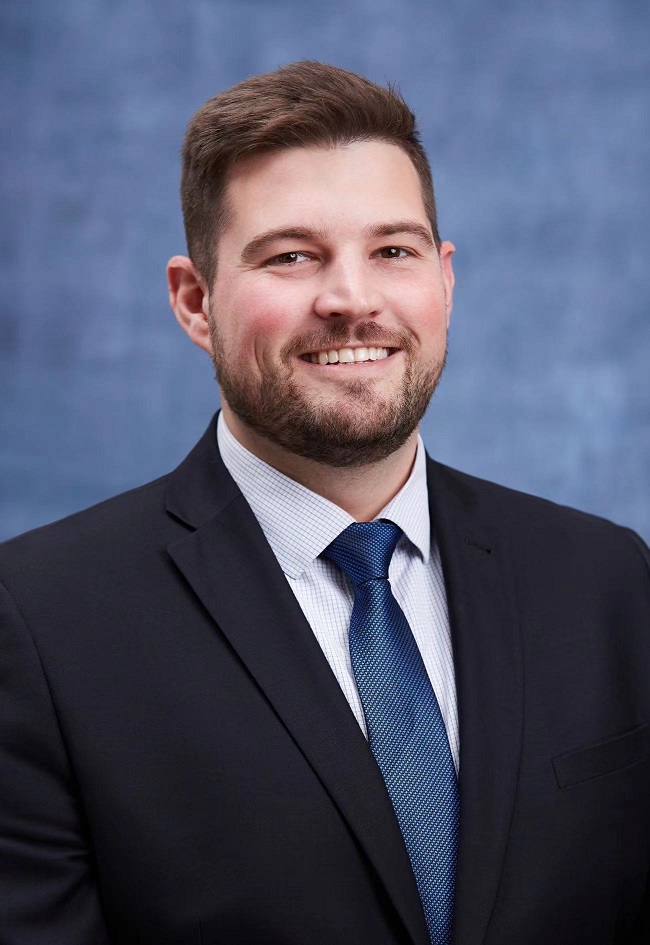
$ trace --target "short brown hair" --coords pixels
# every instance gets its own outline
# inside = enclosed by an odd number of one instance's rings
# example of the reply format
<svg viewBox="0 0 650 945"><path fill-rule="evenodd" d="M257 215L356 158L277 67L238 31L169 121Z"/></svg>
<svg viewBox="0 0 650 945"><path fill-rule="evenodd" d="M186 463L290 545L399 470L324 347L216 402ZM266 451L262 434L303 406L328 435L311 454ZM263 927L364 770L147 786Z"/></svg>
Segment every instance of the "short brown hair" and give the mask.
<svg viewBox="0 0 650 945"><path fill-rule="evenodd" d="M188 252L202 276L211 284L216 266L215 241L227 222L228 211L224 197L229 169L240 159L260 152L310 146L338 147L355 141L381 140L396 144L409 156L419 176L425 206L436 245L440 245L430 165L417 131L415 118L395 86L384 88L357 74L318 61L302 61L284 66L273 72L252 77L211 98L193 116L186 132L182 152L181 197Z"/></svg>

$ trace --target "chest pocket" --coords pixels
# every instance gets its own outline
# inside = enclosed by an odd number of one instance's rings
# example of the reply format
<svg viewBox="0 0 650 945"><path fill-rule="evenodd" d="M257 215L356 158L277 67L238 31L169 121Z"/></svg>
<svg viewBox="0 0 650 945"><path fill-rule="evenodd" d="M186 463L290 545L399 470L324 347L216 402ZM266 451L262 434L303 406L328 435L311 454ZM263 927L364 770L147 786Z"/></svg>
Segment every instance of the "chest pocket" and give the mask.
<svg viewBox="0 0 650 945"><path fill-rule="evenodd" d="M647 759L650 755L650 726L645 723L633 729L613 738L555 757L552 762L559 787L564 788L577 783L606 775Z"/></svg>

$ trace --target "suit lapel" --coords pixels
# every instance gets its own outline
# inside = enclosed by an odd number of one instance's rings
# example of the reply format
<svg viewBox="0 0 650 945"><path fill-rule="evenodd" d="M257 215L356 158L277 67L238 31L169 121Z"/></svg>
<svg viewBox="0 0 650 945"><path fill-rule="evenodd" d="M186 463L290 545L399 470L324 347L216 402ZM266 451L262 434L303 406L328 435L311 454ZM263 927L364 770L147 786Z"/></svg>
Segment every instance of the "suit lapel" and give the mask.
<svg viewBox="0 0 650 945"><path fill-rule="evenodd" d="M170 555L271 704L360 843L415 945L428 945L429 938L407 853L378 767L321 650L251 510L222 463L217 448L213 421L201 441L168 481L167 510L190 527L187 534L168 548ZM440 548L448 600L454 652L460 731L460 796L461 814L454 945L482 945L497 894L515 798L521 743L522 703L521 657L508 556L502 532L474 481L428 460L428 480L432 530Z"/></svg>
<svg viewBox="0 0 650 945"><path fill-rule="evenodd" d="M508 555L499 523L490 521L495 511L482 508L475 485L464 477L429 460L428 477L432 527L440 548L447 593L455 661L460 737L459 787L461 816L455 914L455 945L482 945L498 891L516 793L521 746L523 703L520 643Z"/></svg>
<svg viewBox="0 0 650 945"><path fill-rule="evenodd" d="M195 528L168 548L170 555L271 704L360 843L385 888L414 945L428 945L429 939L415 882L405 848L381 774L343 694L251 510L224 467L217 450L213 424L204 438L170 479L167 498L169 512Z"/></svg>

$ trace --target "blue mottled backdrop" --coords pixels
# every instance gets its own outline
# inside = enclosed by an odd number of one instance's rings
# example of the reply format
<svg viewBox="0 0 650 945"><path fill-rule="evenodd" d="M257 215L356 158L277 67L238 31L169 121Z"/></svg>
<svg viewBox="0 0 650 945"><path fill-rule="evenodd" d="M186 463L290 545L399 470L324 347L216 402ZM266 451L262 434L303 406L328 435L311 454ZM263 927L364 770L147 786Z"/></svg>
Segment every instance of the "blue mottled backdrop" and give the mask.
<svg viewBox="0 0 650 945"><path fill-rule="evenodd" d="M433 456L462 469L629 524L650 540L649 466L650 462L650 128L650 6L637 0L456 1L452 3L369 0L315 4L290 0L60 0L4 0L0 12L3 148L0 349L0 538L49 521L165 472L177 463L200 434L218 401L210 363L180 332L168 307L163 267L168 257L184 248L178 193L178 151L187 119L207 97L248 76L300 58L320 58L379 80L395 79L419 118L437 186L442 234L456 243L457 290L448 371L424 424L424 438Z"/></svg>

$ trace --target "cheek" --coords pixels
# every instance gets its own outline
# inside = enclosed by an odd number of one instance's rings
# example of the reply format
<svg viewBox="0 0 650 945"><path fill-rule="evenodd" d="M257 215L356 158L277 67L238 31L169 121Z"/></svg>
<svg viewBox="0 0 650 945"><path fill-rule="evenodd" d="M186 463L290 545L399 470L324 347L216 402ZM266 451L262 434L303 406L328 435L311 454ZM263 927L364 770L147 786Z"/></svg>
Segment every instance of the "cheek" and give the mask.
<svg viewBox="0 0 650 945"><path fill-rule="evenodd" d="M248 309L259 328L273 335L289 335L302 325L312 308L314 291L310 280L285 278L266 275L251 287L247 301Z"/></svg>
<svg viewBox="0 0 650 945"><path fill-rule="evenodd" d="M271 360L287 341L291 333L292 321L284 307L275 300L270 299L269 293L249 290L239 292L230 297L228 308L228 334L231 351L236 351L241 360L248 363L253 359L260 364Z"/></svg>
<svg viewBox="0 0 650 945"><path fill-rule="evenodd" d="M424 286L408 286L400 296L398 310L401 314L401 319L419 339L423 343L435 341L446 332L447 324L447 315L444 294L438 287Z"/></svg>

